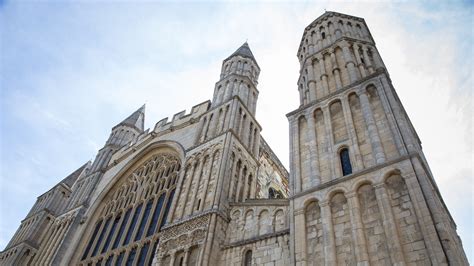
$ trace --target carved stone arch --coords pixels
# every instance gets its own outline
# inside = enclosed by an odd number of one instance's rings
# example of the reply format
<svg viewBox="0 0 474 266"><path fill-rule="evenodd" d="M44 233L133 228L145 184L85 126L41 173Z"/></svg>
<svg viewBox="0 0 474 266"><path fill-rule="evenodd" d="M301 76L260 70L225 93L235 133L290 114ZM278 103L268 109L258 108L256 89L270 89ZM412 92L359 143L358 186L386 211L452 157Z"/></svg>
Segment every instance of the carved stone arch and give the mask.
<svg viewBox="0 0 474 266"><path fill-rule="evenodd" d="M380 178L380 183L386 183L387 180L390 176L395 175L399 175L403 178L404 178L402 173L400 169L396 168L392 168L382 173L379 178Z"/></svg>
<svg viewBox="0 0 474 266"><path fill-rule="evenodd" d="M324 201L329 201L338 193L343 193L341 194L346 195L348 193L348 189L347 188L342 186L343 185L340 185L333 188L326 193L324 199Z"/></svg>
<svg viewBox="0 0 474 266"><path fill-rule="evenodd" d="M133 176L137 171L142 171L144 166L148 165L150 160L157 158L168 164L169 168L173 163L173 159L177 164L181 164L184 160L184 151L179 143L168 141L159 141L149 145L135 155L129 162L124 165L120 171L112 177L107 178L107 172L102 181L104 184L102 190L92 202L90 209L86 213L88 218L82 226L81 238L72 243L72 247L76 250L81 250L73 256L72 262L79 262L87 244L92 237L92 232L98 219L103 221L109 216L104 216L103 210L109 205L108 198L118 190L122 189L123 185L127 183L130 189L134 186L139 187L142 185ZM127 195L127 207L131 205L133 210L130 215L130 220L137 210L132 206L142 206L140 211L134 228L140 227L141 234L133 233L130 240L125 246L127 249L141 241L145 238L146 232L151 226L147 226L154 210L147 208L148 216L143 215L147 204L150 199L155 198L154 193L147 193L148 197L136 197L134 190ZM164 219L163 210L169 207L163 206L159 220L155 223L156 227L151 234L156 234L161 223L159 221ZM99 254L89 259L90 254L85 258L89 261L103 255ZM148 187L142 187L143 192L150 188ZM142 221L142 217L146 217L147 221ZM124 243L120 243L119 248ZM101 185L99 182L99 189Z"/></svg>
<svg viewBox="0 0 474 266"><path fill-rule="evenodd" d="M308 206L309 205L314 202L321 202L321 200L317 198L319 197L313 196L310 197L304 200L303 205L300 207L305 211Z"/></svg>
<svg viewBox="0 0 474 266"><path fill-rule="evenodd" d="M242 213L240 209L236 209L238 210L234 210L231 215L231 217L241 217L241 213Z"/></svg>
<svg viewBox="0 0 474 266"><path fill-rule="evenodd" d="M273 220L271 215L269 209L265 208L263 208L259 213L256 220L258 221L258 234L261 235L271 233Z"/></svg>
<svg viewBox="0 0 474 266"><path fill-rule="evenodd" d="M352 185L350 191L353 192L357 192L361 186L365 185L369 185L374 186L374 182L371 180L367 178L363 178L365 179L359 180Z"/></svg>
<svg viewBox="0 0 474 266"><path fill-rule="evenodd" d="M287 222L285 213L286 213L284 209L282 208L277 208L273 211L272 220L273 232L281 231L282 230L286 229L287 225Z"/></svg>

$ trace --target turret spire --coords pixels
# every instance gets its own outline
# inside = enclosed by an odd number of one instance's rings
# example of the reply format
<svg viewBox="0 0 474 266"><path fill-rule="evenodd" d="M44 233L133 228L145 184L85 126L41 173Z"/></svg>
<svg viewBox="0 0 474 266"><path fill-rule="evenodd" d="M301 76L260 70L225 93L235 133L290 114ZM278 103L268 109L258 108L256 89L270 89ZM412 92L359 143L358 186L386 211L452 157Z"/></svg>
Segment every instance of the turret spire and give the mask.
<svg viewBox="0 0 474 266"><path fill-rule="evenodd" d="M248 44L247 41L232 54L227 58L224 61L224 62L235 56L240 56L242 57L251 59L254 63L258 65Z"/></svg>
<svg viewBox="0 0 474 266"><path fill-rule="evenodd" d="M145 105L145 104L142 106L128 117L116 126L122 125L131 126L137 128L139 131L143 131L144 129L145 106Z"/></svg>

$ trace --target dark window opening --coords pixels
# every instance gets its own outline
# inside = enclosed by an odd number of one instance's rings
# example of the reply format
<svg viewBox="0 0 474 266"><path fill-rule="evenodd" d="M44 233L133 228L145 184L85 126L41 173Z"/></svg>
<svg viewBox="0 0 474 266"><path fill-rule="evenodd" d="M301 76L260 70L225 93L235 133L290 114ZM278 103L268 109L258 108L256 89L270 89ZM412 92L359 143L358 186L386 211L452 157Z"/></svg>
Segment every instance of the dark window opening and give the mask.
<svg viewBox="0 0 474 266"><path fill-rule="evenodd" d="M250 250L246 251L244 259L244 266L251 266L252 262L252 252L253 251Z"/></svg>
<svg viewBox="0 0 474 266"><path fill-rule="evenodd" d="M322 39L324 39L326 38L325 32L323 32L321 33Z"/></svg>
<svg viewBox="0 0 474 266"><path fill-rule="evenodd" d="M340 155L341 164L343 175L344 176L348 175L352 173L352 168L349 155L349 152L347 148L345 148L341 150Z"/></svg>

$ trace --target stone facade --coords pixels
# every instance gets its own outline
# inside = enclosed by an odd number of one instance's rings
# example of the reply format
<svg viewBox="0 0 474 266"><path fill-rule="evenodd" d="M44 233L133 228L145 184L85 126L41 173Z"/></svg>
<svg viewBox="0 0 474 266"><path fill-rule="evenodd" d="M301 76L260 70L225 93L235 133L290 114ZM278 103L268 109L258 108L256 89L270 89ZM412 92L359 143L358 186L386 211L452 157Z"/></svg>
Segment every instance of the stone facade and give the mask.
<svg viewBox="0 0 474 266"><path fill-rule="evenodd" d="M398 98L370 33L363 19L328 11L306 28L297 54L301 64L298 86L301 106L287 115L290 123L290 175L260 134L261 128L255 117L258 94L257 86L260 69L247 43L223 61L220 78L215 87L212 100L194 106L189 114L181 112L157 122L153 130L144 130L145 106L139 109L112 129L111 134L93 162L86 163L47 192L40 196L0 257L0 265L298 265L468 265L454 222L443 202L422 152L420 142Z"/></svg>
<svg viewBox="0 0 474 266"><path fill-rule="evenodd" d="M327 12L305 28L298 53L301 68L298 83L300 98L300 107L287 115L290 125L290 252L293 265L468 265L456 227L441 197L422 151L420 141L392 85L390 77L376 48L375 43L363 19L333 12Z"/></svg>

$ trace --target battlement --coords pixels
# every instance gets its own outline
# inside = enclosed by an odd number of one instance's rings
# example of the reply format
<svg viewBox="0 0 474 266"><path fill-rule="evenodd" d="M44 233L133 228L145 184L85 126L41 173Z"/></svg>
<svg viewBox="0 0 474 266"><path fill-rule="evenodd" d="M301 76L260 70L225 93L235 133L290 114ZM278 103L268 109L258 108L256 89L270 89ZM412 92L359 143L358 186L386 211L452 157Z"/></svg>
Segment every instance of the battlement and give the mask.
<svg viewBox="0 0 474 266"><path fill-rule="evenodd" d="M209 100L202 103L196 105L192 107L190 113L186 115L186 110L174 114L172 120L168 122L168 117L162 119L155 124L154 132L158 133L166 130L175 128L185 123L196 120L210 108L211 103Z"/></svg>

